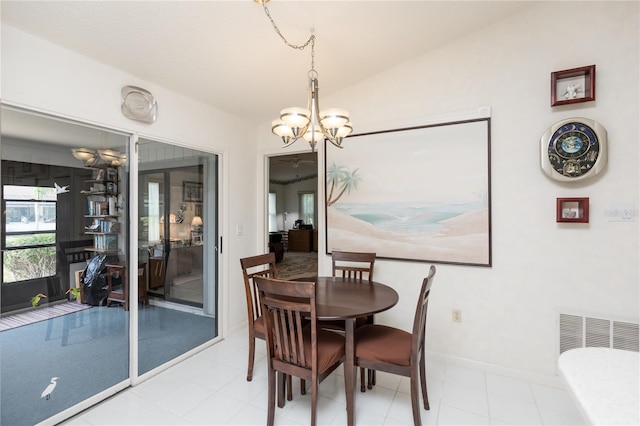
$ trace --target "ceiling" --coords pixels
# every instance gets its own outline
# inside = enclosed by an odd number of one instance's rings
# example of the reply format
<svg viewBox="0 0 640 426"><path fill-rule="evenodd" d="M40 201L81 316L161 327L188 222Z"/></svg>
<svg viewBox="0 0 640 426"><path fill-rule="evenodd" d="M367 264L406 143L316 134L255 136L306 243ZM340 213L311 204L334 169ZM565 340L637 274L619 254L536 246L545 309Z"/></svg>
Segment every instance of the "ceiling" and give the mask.
<svg viewBox="0 0 640 426"><path fill-rule="evenodd" d="M285 106L306 106L307 73L311 66L311 53L308 48L302 51L287 47L274 30L261 5L251 0L219 1L23 1L1 0L1 23L6 23L126 72L144 81L151 82L259 124L273 120ZM304 44L313 30L316 37L315 69L318 73L321 108L340 105L322 105L322 94L339 90L438 47L450 40L464 36L529 6L532 2L510 1L271 1L268 5L271 15L291 44ZM162 110L162 99L158 99L160 115Z"/></svg>
<svg viewBox="0 0 640 426"><path fill-rule="evenodd" d="M311 53L309 48L303 51L288 47L276 33L262 6L251 0L216 1L23 1L1 0L1 21L130 74L141 80L153 83L234 115L241 116L258 127L278 117L280 109L291 106L306 106L307 98L308 71L311 67ZM284 37L292 44L304 44L312 32L315 36L315 68L318 73L321 108L342 106L322 104L323 94L337 91L436 48L453 39L463 37L529 6L533 2L515 1L272 1L268 5L269 11ZM289 162L272 162L271 177L281 180L292 179L307 167L307 163L300 163L301 168L293 168ZM162 115L162 99L157 100Z"/></svg>

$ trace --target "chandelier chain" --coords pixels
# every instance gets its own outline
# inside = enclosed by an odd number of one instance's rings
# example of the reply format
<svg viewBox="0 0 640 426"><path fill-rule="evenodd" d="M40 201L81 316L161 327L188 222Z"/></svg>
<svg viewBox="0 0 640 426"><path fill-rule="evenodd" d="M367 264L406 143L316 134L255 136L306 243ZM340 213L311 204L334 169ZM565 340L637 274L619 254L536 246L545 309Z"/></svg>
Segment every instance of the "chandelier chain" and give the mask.
<svg viewBox="0 0 640 426"><path fill-rule="evenodd" d="M281 32L275 21L272 17L265 1L262 4L266 15L269 19L276 33L288 47L299 50L304 50L307 46L311 45L311 69L314 70L315 48L315 36L313 33L304 44L300 45L296 45L289 42L286 38Z"/></svg>

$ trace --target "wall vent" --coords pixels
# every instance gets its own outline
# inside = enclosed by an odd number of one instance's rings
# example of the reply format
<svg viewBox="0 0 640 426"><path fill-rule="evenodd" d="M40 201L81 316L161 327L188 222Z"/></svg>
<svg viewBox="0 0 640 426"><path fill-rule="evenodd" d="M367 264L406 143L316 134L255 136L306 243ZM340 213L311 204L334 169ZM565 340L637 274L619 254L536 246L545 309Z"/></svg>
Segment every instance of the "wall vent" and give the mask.
<svg viewBox="0 0 640 426"><path fill-rule="evenodd" d="M603 347L633 351L639 351L640 341L639 324L627 322L560 313L559 316L559 354L571 349L586 347Z"/></svg>

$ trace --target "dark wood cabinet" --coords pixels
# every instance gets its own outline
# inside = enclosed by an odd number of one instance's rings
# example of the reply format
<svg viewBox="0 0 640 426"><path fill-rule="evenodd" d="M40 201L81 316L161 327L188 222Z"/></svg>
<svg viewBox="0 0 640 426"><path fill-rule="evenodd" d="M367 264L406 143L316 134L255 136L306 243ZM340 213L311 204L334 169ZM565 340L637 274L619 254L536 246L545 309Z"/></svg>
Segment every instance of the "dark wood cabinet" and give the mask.
<svg viewBox="0 0 640 426"><path fill-rule="evenodd" d="M297 252L311 252L313 248L313 230L302 229L300 230L289 230L288 239L288 251Z"/></svg>

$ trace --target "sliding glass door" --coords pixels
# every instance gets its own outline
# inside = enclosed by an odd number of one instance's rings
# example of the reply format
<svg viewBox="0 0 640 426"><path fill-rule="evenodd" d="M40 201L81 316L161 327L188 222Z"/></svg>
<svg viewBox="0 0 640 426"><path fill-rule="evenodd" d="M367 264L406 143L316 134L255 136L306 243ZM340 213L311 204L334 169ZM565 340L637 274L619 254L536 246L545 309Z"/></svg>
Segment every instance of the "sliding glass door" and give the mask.
<svg viewBox="0 0 640 426"><path fill-rule="evenodd" d="M143 374L217 336L216 304L217 282L216 246L217 236L217 156L199 151L170 145L141 138L138 143L139 159L138 196L138 256L140 264L145 264L149 274L148 294L151 306L143 306L139 311L139 373ZM158 321L159 316L171 320L163 322Z"/></svg>
<svg viewBox="0 0 640 426"><path fill-rule="evenodd" d="M109 389L127 386L129 377L129 313L122 302L110 300L111 290L122 289L122 276L114 274L108 278L108 265L123 265L129 261L127 235L128 161L129 135L2 107L0 188L2 201L2 243L0 343L0 425L32 425L43 421Z"/></svg>
<svg viewBox="0 0 640 426"><path fill-rule="evenodd" d="M0 146L1 160L0 195L3 214L0 223L1 260L0 335L0 425L28 425L59 422L85 408L99 396L103 399L130 385L133 379L175 359L217 337L217 203L218 159L216 155L137 138L132 135L2 105Z"/></svg>

